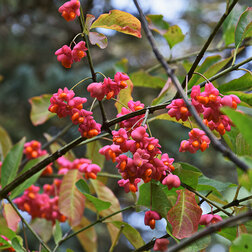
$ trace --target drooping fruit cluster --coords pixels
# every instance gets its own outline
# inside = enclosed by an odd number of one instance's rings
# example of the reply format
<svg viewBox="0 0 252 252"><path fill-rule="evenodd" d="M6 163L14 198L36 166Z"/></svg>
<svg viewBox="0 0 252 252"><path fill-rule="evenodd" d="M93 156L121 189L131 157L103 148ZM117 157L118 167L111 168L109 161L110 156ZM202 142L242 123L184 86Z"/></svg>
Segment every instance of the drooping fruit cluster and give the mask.
<svg viewBox="0 0 252 252"><path fill-rule="evenodd" d="M156 220L160 220L162 218L160 214L155 211L147 211L146 210L145 215L144 221L145 225L150 226L151 229L154 229L155 227L155 222Z"/></svg>
<svg viewBox="0 0 252 252"><path fill-rule="evenodd" d="M167 153L163 154L160 150L160 146L157 139L153 137L149 137L145 127L140 126L132 131L127 131L123 128L119 129L119 131L112 131L113 137L113 144L102 147L99 152L105 156L107 160L111 159L112 161L117 163L116 167L122 176L122 180L118 181L119 186L123 186L126 192L135 192L138 190L137 185L142 179L146 183L154 179L160 181L165 181L168 172L170 174L174 169L173 164L174 159L169 157ZM180 186L180 182L178 177L174 175L176 178L176 182L172 179L165 183L170 188ZM156 156L161 155L160 159Z"/></svg>
<svg viewBox="0 0 252 252"><path fill-rule="evenodd" d="M56 51L55 54L57 56L57 60L66 68L71 68L71 66L73 63L74 62L78 62L87 55L86 54L85 50L86 51L88 50L85 45L85 43L86 42L82 41L78 43L73 47L73 50L71 50L71 48L69 46L65 45Z"/></svg>
<svg viewBox="0 0 252 252"><path fill-rule="evenodd" d="M80 172L85 174L85 178L87 179L91 178L92 179L96 179L98 171L99 173L101 169L97 164L92 164L92 161L84 158L76 159L72 162L65 158L65 157L61 157L57 159L57 162L59 166L59 170L58 174L66 174L69 170L78 169Z"/></svg>
<svg viewBox="0 0 252 252"><path fill-rule="evenodd" d="M182 152L188 151L192 153L196 153L199 149L203 152L204 151L208 148L210 143L210 139L205 135L205 132L197 128L193 128L189 133L189 140L183 140L181 143L179 151Z"/></svg>
<svg viewBox="0 0 252 252"><path fill-rule="evenodd" d="M33 185L31 186L25 190L23 195L21 197L14 199L14 203L18 206L18 208L29 213L31 215L32 219L37 218L43 218L50 221L54 224L57 219L61 222L65 222L66 221L66 217L62 214L60 212L58 206L58 201L59 197L57 196L50 198L50 195L45 192L41 193L39 193L40 189L39 187Z"/></svg>
<svg viewBox="0 0 252 252"><path fill-rule="evenodd" d="M211 130L215 130L222 135L224 135L226 131L230 131L232 123L230 119L220 111L221 107L226 106L236 109L238 104L240 103L240 99L235 95L227 95L225 96L220 94L218 89L214 87L213 83L208 83L205 85L205 89L202 93L199 85L193 86L191 94L191 102L199 114L203 114L203 121ZM179 151L188 151L194 153L198 150L204 151L209 146L210 140L206 137L204 132L198 129L193 129L189 134L190 138L189 141L182 141ZM191 115L183 99L175 99L166 108L168 109L168 113L171 117L175 117L177 121L181 119L182 121L186 121Z"/></svg>
<svg viewBox="0 0 252 252"><path fill-rule="evenodd" d="M57 93L53 94L50 100L51 104L48 109L50 112L55 113L61 118L62 117L70 116L71 119L74 124L79 124L79 130L82 136L88 138L98 135L101 131L101 125L94 120L92 115L93 113L89 111L83 109L83 105L87 100L86 98L76 97L73 90L69 90L65 87L63 90L60 88Z"/></svg>
<svg viewBox="0 0 252 252"><path fill-rule="evenodd" d="M222 219L219 215L207 214L205 214L201 216L199 224L201 225L205 225L207 226L211 224L214 224L223 220Z"/></svg>
<svg viewBox="0 0 252 252"><path fill-rule="evenodd" d="M140 126L144 117L144 115L140 115L128 119L121 122L119 124L121 128L125 128L127 131L131 131L136 128ZM116 116L118 117L126 115L132 112L134 112L140 110L144 108L144 104L139 101L133 102L135 101L130 100L128 103L128 108L122 107L121 112Z"/></svg>
<svg viewBox="0 0 252 252"><path fill-rule="evenodd" d="M75 19L77 17L75 16L80 16L80 4L79 0L70 0L62 5L58 10L61 14L63 18L67 21L71 21Z"/></svg>
<svg viewBox="0 0 252 252"><path fill-rule="evenodd" d="M127 87L126 79L127 80L129 80L129 77L126 75L120 72L118 72L114 75L114 79L108 78L104 78L104 82L92 83L87 87L87 91L90 92L91 97L96 98L100 101L106 96L106 100L107 98L108 100L118 95L121 89L123 89Z"/></svg>

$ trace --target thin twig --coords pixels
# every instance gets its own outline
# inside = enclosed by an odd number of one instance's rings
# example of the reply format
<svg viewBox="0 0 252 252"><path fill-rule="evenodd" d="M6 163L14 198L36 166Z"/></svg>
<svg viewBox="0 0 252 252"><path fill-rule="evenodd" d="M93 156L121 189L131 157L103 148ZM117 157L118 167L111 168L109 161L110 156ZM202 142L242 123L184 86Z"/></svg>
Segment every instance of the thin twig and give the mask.
<svg viewBox="0 0 252 252"><path fill-rule="evenodd" d="M15 211L21 219L22 221L36 238L45 249L50 252L51 251L50 249L36 233L26 221L20 213L16 206L13 203L9 198L10 197L6 197L6 198Z"/></svg>
<svg viewBox="0 0 252 252"><path fill-rule="evenodd" d="M130 113L120 117L116 118L113 119L107 122L107 126L111 127L112 126L124 120L126 120L135 116L145 114L147 108L143 108L143 109L136 111ZM252 57L249 58L235 65L224 70L210 78L209 77L209 81L213 81L217 79L234 70L237 70L239 66L243 65L251 61L252 59ZM150 113L163 109L165 109L167 105L169 105L173 99L172 99L160 104L153 106L148 107ZM199 84L202 88L207 82L206 81ZM188 90L187 94L190 94L192 90L190 90L192 89Z"/></svg>
<svg viewBox="0 0 252 252"><path fill-rule="evenodd" d="M192 53L184 55L184 56L171 59L165 61L169 64L172 64L177 62L185 60L198 55L200 51L197 51ZM223 47L207 49L206 52L220 52L226 49L233 49L236 47L234 46L223 46ZM145 72L149 73L154 71L162 67L160 63L157 64L145 70ZM245 46L244 44L243 46Z"/></svg>
<svg viewBox="0 0 252 252"><path fill-rule="evenodd" d="M56 250L62 243L76 235L86 230L99 223L101 223L105 220L113 216L118 214L135 207L136 206L132 205L130 206L129 206L118 211L114 212L111 214L107 216L103 217L92 223L78 230L66 237L60 240L54 249L53 252L56 251Z"/></svg>
<svg viewBox="0 0 252 252"><path fill-rule="evenodd" d="M154 247L155 241L156 239L152 239L152 240L141 247L133 251L136 252L138 252L147 251ZM166 234L161 237L158 239L168 238L171 236L168 234Z"/></svg>
<svg viewBox="0 0 252 252"><path fill-rule="evenodd" d="M141 8L140 7L137 0L133 0L139 12L145 32L150 43L153 51L158 61L161 63L167 74L171 79L178 91L180 95L183 99L187 107L191 113L197 123L205 132L211 141L214 148L219 151L225 156L227 157L240 168L244 171L245 171L246 173L249 168L247 164L242 160L237 157L232 151L224 146L212 133L206 126L202 121L196 110L189 100L187 98L182 86L181 86L179 81L175 75L174 76L174 72L169 66L166 62L164 58L160 53L157 47L153 36L148 26L147 20L146 20ZM237 3L237 0L233 1Z"/></svg>
<svg viewBox="0 0 252 252"><path fill-rule="evenodd" d="M231 214L221 207L216 204L214 204L216 203L210 200L205 196L200 193L191 187L183 183L181 183L181 186L194 193L198 196L200 197L210 204L215 207L220 211L221 211L227 215L230 216L232 216L232 214Z"/></svg>
<svg viewBox="0 0 252 252"><path fill-rule="evenodd" d="M249 196L238 200L237 199L232 201L232 202L229 203L223 206L222 208L225 209L235 206L239 206L241 202L247 201L252 199L252 195ZM212 214L218 213L219 211L219 209L217 209L213 211Z"/></svg>
<svg viewBox="0 0 252 252"><path fill-rule="evenodd" d="M234 7L238 1L239 0L234 0L232 3L222 16L210 35L202 48L196 58L187 74L188 76L188 81L190 80L194 72L200 61L203 57L206 51L213 39L217 33L219 29L227 17ZM186 87L185 86L186 80L185 78L182 84L182 88ZM177 97L179 93L181 95L179 92L175 97Z"/></svg>

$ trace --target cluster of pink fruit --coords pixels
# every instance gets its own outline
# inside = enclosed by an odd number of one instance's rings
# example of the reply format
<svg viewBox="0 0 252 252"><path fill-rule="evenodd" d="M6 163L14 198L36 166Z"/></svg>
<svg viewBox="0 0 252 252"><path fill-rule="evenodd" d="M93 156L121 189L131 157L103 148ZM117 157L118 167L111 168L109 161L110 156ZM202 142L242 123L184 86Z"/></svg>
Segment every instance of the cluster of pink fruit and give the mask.
<svg viewBox="0 0 252 252"><path fill-rule="evenodd" d="M62 180L58 179L54 179L52 184L45 184L43 187L43 192L39 194L40 188L33 185L26 189L21 197L16 198L13 203L17 204L18 208L29 213L33 219L36 218L42 218L51 221L53 225L57 219L61 222L66 222L66 217L60 213L58 205L59 196L60 188ZM76 169L83 173L86 179L96 179L97 173L101 170L99 166L95 164L92 164L91 160L83 158L70 161L64 157L61 157L56 160L56 164L58 167L58 175L64 175L70 170ZM41 149L41 143L35 140L33 140L24 144L24 153L27 159L33 159L48 154L47 151ZM47 166L41 175L48 175L53 173L52 164ZM1 161L0 164L1 167Z"/></svg>
<svg viewBox="0 0 252 252"><path fill-rule="evenodd" d="M202 93L199 85L193 86L191 94L191 101L198 113L203 115L203 122L212 130L216 130L219 134L224 135L226 131L230 131L232 123L228 117L222 113L220 109L224 106L228 106L232 108L236 109L238 104L240 103L240 99L235 95L231 94L225 96L220 94L218 89L214 87L213 83L208 83L205 85L205 89ZM194 153L198 150L204 151L205 149L209 147L210 141L208 137L206 136L204 131L197 129L192 129L189 134L189 140L182 141L179 151L182 152L188 151ZM175 117L178 122L181 118L182 121L187 121L191 115L183 99L175 99L166 108L168 109L168 113L171 117Z"/></svg>

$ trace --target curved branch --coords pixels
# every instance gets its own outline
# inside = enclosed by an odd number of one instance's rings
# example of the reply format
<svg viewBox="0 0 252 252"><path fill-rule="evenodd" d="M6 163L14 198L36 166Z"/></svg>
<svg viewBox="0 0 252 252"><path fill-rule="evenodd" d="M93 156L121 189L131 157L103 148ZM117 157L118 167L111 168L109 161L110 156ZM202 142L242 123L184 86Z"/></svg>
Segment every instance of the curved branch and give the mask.
<svg viewBox="0 0 252 252"><path fill-rule="evenodd" d="M4 198L14 189L32 176L57 159L82 142L86 144L97 140L103 137L108 135L108 133L104 133L90 139L85 140L85 138L81 137L80 137L74 140L68 144L58 150L40 162L29 170L25 172L19 176L10 183L5 186L1 191L0 189L0 200Z"/></svg>
<svg viewBox="0 0 252 252"><path fill-rule="evenodd" d="M207 136L208 136L212 143L214 148L219 151L225 156L227 157L240 168L244 171L245 171L246 173L249 168L247 164L237 157L232 151L227 148L220 142L218 140L207 127L202 121L196 110L189 100L188 101L187 96L184 91L182 86L181 86L179 81L175 75L174 76L174 72L167 63L164 58L159 51L156 45L155 41L151 32L149 28L146 20L141 8L140 7L137 0L133 0L139 12L145 32L150 43L153 51L158 61L161 63L167 74L171 79L178 91L180 95L183 99L189 111L190 111L198 125L204 130ZM237 0L236 1L233 2L237 2Z"/></svg>
<svg viewBox="0 0 252 252"><path fill-rule="evenodd" d="M241 214L234 217L231 217L215 224L211 225L210 225L204 229L201 230L196 233L190 237L181 241L180 243L173 246L169 248L169 252L173 252L180 251L181 249L186 247L196 241L206 236L218 231L223 228L232 226L242 223L247 222L247 221L252 219L252 211L250 208L250 210L246 212Z"/></svg>
<svg viewBox="0 0 252 252"><path fill-rule="evenodd" d="M196 58L192 66L187 74L188 78L188 82L190 80L194 72L200 61L203 57L208 47L217 33L222 24L234 7L239 0L234 0L222 16L219 21L210 35L199 53ZM182 87L185 88L186 82L186 78L185 78L182 84ZM178 93L177 94L175 97L177 97Z"/></svg>

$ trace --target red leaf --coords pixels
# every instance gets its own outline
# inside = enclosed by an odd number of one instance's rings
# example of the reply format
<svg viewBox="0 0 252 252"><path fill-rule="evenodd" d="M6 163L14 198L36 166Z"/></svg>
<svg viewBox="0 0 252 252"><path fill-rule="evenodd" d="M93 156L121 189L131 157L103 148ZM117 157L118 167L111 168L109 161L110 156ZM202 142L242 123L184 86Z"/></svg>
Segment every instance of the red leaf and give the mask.
<svg viewBox="0 0 252 252"><path fill-rule="evenodd" d="M111 10L108 14L104 14L100 15L98 19L92 24L91 29L99 27L102 28L112 29L113 30L141 38L141 23L137 18L130 14L129 13L118 10Z"/></svg>
<svg viewBox="0 0 252 252"><path fill-rule="evenodd" d="M82 178L82 176L80 172L76 169L68 171L68 173L64 175L60 189L59 198L59 206L60 212L68 218L69 223L72 227L80 224L82 217L84 209L85 203L85 196L79 191L75 185L75 184L78 180Z"/></svg>
<svg viewBox="0 0 252 252"><path fill-rule="evenodd" d="M177 201L175 205L170 209L167 215L167 219L170 223L172 226L173 231L172 233L176 238L180 239L191 236L191 235L197 231L199 222L202 212L201 208L197 205L195 198L195 194L186 189L182 190L180 190L176 191L178 195Z"/></svg>
<svg viewBox="0 0 252 252"><path fill-rule="evenodd" d="M11 205L8 202L7 204L3 203L3 215L7 223L8 227L9 228L14 231L16 231L18 227L18 223L19 223L21 219Z"/></svg>

